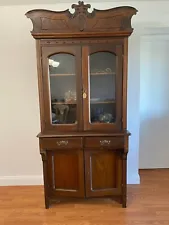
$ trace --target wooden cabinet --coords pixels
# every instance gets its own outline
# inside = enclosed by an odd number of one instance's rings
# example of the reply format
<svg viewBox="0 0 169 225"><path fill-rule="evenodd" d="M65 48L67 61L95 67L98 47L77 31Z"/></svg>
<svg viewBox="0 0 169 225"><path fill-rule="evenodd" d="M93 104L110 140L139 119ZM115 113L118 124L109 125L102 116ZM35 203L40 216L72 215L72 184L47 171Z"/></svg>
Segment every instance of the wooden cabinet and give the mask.
<svg viewBox="0 0 169 225"><path fill-rule="evenodd" d="M90 5L79 2L77 5L73 4L74 13L68 11L57 12L46 10L32 10L26 13L26 16L32 20L33 26L32 35L36 40L39 96L40 104L41 131L38 135L40 146L40 151L43 163L44 181L45 203L47 209L54 200L69 197L83 197L116 196L121 200L123 207L126 207L126 168L128 148L128 138L130 134L127 130L126 124L127 92L127 69L128 47L128 38L131 34L133 30L131 26L131 18L137 11L135 8L126 6L107 10L98 10L94 9L93 12L89 12Z"/></svg>

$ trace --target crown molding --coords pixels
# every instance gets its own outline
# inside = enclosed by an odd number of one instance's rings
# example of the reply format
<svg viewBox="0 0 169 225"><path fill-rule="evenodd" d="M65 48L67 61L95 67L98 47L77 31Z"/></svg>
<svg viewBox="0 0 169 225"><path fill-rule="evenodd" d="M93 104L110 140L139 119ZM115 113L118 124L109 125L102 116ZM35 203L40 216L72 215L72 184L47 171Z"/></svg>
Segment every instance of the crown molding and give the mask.
<svg viewBox="0 0 169 225"><path fill-rule="evenodd" d="M71 3L76 3L79 1L71 0L47 0L49 1L43 0L1 0L0 2L0 6L4 6L17 5L27 5L46 4L50 4ZM118 2L123 3L140 2L161 2L161 0L131 0L106 0L105 3L111 3L115 2L116 3ZM96 3L101 3L103 2L99 0L95 0L89 1L91 0L86 0L83 2L87 3L91 3L89 4ZM169 0L162 0L164 2L169 2Z"/></svg>

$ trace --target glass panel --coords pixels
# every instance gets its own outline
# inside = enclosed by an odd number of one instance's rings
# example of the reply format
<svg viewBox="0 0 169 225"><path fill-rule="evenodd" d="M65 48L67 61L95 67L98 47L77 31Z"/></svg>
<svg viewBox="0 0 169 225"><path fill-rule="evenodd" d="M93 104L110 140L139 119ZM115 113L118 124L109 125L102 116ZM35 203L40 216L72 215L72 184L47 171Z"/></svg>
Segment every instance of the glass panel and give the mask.
<svg viewBox="0 0 169 225"><path fill-rule="evenodd" d="M58 53L60 54L56 54L49 57L49 72L50 84L51 106L51 120L52 124L72 124L76 123L77 118L76 111L77 107L76 102L76 85L75 64L75 56L74 56L70 54L62 53Z"/></svg>
<svg viewBox="0 0 169 225"><path fill-rule="evenodd" d="M89 56L90 68L90 123L114 123L116 119L116 101L115 90L116 62L116 55L112 53L108 52L98 52L93 54Z"/></svg>

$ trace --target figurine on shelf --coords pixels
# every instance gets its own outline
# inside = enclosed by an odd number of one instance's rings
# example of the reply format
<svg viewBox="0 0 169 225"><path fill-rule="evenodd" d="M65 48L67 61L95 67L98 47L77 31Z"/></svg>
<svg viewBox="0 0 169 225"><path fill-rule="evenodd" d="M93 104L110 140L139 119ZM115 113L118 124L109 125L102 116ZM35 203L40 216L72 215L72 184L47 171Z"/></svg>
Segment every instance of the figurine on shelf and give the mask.
<svg viewBox="0 0 169 225"><path fill-rule="evenodd" d="M67 120L67 116L69 111L69 106L67 105L55 105L54 108L55 108L56 122L57 123L63 124L66 123Z"/></svg>
<svg viewBox="0 0 169 225"><path fill-rule="evenodd" d="M77 92L73 91L70 90L65 93L65 98L64 98L66 103L68 103L73 102L71 103L76 102L76 93Z"/></svg>
<svg viewBox="0 0 169 225"><path fill-rule="evenodd" d="M49 59L49 70L50 74L53 74L55 70L55 68L57 68L60 64L60 62L58 62L52 59Z"/></svg>

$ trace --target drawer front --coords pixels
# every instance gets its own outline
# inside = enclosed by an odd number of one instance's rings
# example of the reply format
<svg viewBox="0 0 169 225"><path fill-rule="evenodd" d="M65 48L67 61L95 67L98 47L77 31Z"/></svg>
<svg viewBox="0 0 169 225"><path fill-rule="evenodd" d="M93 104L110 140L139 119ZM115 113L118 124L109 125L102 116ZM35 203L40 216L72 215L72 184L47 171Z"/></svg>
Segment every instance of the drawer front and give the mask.
<svg viewBox="0 0 169 225"><path fill-rule="evenodd" d="M46 149L71 149L71 148L73 149L82 148L83 144L82 143L82 138L42 138L44 139L40 139L40 144L41 148Z"/></svg>
<svg viewBox="0 0 169 225"><path fill-rule="evenodd" d="M112 148L116 149L123 148L124 146L124 138L122 137L87 137L89 138L85 138L85 147L88 148Z"/></svg>

